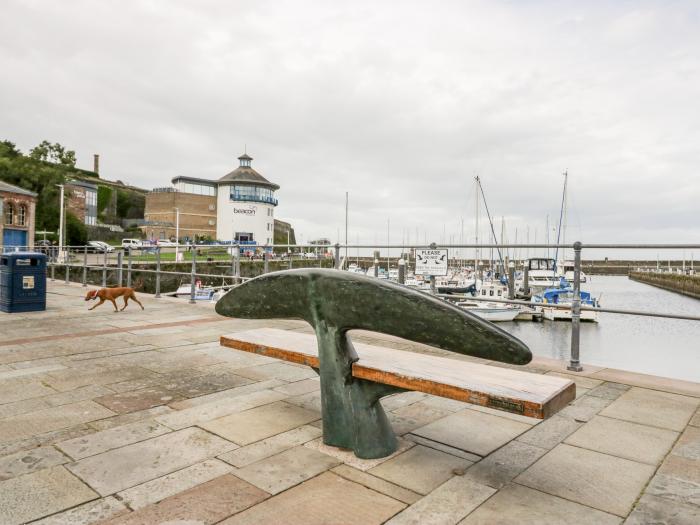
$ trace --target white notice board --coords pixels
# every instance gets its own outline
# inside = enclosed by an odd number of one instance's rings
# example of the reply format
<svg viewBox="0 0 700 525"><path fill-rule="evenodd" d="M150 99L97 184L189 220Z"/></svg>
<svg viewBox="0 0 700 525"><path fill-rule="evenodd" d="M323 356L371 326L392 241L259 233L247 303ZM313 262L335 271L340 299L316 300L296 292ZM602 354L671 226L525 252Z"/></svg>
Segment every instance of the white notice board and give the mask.
<svg viewBox="0 0 700 525"><path fill-rule="evenodd" d="M448 272L448 249L416 249L416 256L415 275L431 276L445 276Z"/></svg>

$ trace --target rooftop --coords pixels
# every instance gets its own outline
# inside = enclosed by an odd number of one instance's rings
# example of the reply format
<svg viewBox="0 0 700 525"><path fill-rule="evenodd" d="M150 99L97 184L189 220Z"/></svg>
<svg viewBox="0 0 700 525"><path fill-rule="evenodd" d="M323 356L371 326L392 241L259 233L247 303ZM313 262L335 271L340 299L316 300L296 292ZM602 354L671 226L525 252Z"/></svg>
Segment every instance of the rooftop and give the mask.
<svg viewBox="0 0 700 525"><path fill-rule="evenodd" d="M0 180L0 191L15 193L27 196L36 197L38 196L38 194L29 190L16 186Z"/></svg>
<svg viewBox="0 0 700 525"><path fill-rule="evenodd" d="M602 524L659 522L696 523L700 514L698 495L700 464L700 384L585 365L582 373L568 373L563 362L536 357L525 369L531 372L562 375L577 382L577 400L548 420L542 421L414 392L387 397L381 401L401 442L397 454L378 460L361 460L346 451L321 444L319 381L312 369L218 346L220 335L264 326L310 332L308 324L298 321L250 321L216 316L210 303L190 305L186 301L138 294L146 309L131 306L116 315L107 304L88 313L82 286L49 281L47 312L0 315L0 489L3 523L16 524L51 517L45 523L159 524L169 522L226 523L283 523L463 523L551 523ZM353 332L354 340L421 353L429 352L460 360L473 359L376 333Z"/></svg>

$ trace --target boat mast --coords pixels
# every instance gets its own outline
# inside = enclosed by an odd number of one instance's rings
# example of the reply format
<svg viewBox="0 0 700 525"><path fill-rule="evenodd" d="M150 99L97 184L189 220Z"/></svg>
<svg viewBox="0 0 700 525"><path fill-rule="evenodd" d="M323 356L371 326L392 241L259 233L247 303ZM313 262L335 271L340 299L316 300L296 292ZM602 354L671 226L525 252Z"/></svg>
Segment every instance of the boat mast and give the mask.
<svg viewBox="0 0 700 525"><path fill-rule="evenodd" d="M503 269L504 267L504 263L503 258L501 252L500 246L498 242L494 227L485 197L482 184L477 176L477 182L479 183L479 187L484 203L485 210L488 218L494 242L495 242L500 264ZM492 266L493 269L493 263Z"/></svg>
<svg viewBox="0 0 700 525"><path fill-rule="evenodd" d="M479 262L479 246L478 248L479 240L479 178L477 175L475 178L475 238L475 262L474 269L475 273L478 272Z"/></svg>
<svg viewBox="0 0 700 525"><path fill-rule="evenodd" d="M566 197L567 191L568 173L566 170L564 173L564 184L562 196L562 201L560 211L560 215L557 236L557 248L555 249L554 268L554 275L556 276L557 267L558 261L558 246L560 243L560 239L562 232L562 225L564 222L564 229L565 227L565 221Z"/></svg>

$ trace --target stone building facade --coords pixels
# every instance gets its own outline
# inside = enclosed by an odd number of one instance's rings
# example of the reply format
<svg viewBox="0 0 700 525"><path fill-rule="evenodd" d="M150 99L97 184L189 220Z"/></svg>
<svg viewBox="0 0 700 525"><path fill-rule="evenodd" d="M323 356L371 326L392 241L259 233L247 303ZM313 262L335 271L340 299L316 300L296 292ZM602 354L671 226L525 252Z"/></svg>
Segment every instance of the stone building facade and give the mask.
<svg viewBox="0 0 700 525"><path fill-rule="evenodd" d="M4 250L19 247L32 249L34 245L35 225L37 194L28 190L0 181L0 240Z"/></svg>

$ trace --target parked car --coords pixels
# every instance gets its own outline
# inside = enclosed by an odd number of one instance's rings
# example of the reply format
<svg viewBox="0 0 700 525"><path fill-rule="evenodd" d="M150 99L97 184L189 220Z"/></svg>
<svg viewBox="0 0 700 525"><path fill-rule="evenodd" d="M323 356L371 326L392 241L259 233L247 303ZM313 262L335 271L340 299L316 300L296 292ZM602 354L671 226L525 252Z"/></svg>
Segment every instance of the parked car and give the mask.
<svg viewBox="0 0 700 525"><path fill-rule="evenodd" d="M88 241L87 245L88 249L88 252L95 253L109 253L114 252L114 247L104 242L100 241Z"/></svg>
<svg viewBox="0 0 700 525"><path fill-rule="evenodd" d="M162 239L163 240L158 240L157 239L156 244L161 247L175 247L179 245L176 242L168 240Z"/></svg>
<svg viewBox="0 0 700 525"><path fill-rule="evenodd" d="M136 249L138 250L143 248L143 244L142 240L138 239L123 239L122 242L122 247L125 249Z"/></svg>
<svg viewBox="0 0 700 525"><path fill-rule="evenodd" d="M305 252L302 256L306 259L316 259L318 258L316 253L314 252Z"/></svg>

